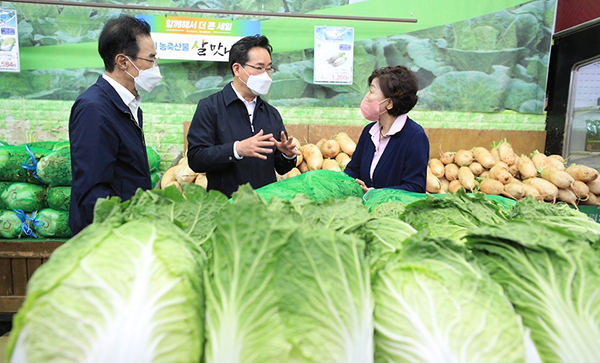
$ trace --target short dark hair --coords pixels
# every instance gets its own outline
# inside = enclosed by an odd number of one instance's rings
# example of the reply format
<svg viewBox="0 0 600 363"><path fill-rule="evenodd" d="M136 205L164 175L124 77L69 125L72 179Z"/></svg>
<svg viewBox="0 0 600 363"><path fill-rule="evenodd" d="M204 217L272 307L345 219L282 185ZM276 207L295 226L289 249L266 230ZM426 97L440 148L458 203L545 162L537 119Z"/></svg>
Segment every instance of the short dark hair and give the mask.
<svg viewBox="0 0 600 363"><path fill-rule="evenodd" d="M397 116L408 113L416 104L418 100L417 91L418 93L418 80L414 73L404 66L396 66L392 67L385 67L374 70L368 80L369 87L374 78L378 78L380 87L385 97L392 99L393 107L387 112L392 116Z"/></svg>
<svg viewBox="0 0 600 363"><path fill-rule="evenodd" d="M238 63L241 65L245 65L249 60L248 52L255 47L260 47L266 49L271 56L272 52L272 48L267 37L260 35L253 36L247 36L239 40L233 44L230 50L229 59L229 66L232 74L234 74L232 66L236 63Z"/></svg>
<svg viewBox="0 0 600 363"><path fill-rule="evenodd" d="M107 22L103 28L98 41L98 51L104 63L106 72L112 72L115 67L115 59L116 55L121 53L137 58L140 49L137 41L139 36L150 36L151 27L146 21L125 15L118 18L112 19Z"/></svg>

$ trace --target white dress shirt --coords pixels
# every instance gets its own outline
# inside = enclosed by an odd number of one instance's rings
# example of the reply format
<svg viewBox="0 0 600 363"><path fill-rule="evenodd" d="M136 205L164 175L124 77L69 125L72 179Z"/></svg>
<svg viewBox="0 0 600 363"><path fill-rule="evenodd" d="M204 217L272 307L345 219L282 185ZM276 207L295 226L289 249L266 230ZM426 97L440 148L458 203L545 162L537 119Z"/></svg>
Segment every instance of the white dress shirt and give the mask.
<svg viewBox="0 0 600 363"><path fill-rule="evenodd" d="M131 111L135 121L139 127L138 114L138 110L141 103L141 99L139 95L137 97L132 94L129 90L106 74L101 75L115 90L119 95L123 101L129 108Z"/></svg>

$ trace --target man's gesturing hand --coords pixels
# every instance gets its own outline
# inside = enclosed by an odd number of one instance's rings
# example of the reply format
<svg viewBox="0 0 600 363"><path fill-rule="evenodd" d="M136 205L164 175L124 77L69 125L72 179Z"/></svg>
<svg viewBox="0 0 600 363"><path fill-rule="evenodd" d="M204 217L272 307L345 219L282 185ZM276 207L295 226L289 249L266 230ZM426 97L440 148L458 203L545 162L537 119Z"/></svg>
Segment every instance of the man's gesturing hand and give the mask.
<svg viewBox="0 0 600 363"><path fill-rule="evenodd" d="M272 134L264 134L262 128L257 134L249 138L239 141L236 146L236 150L238 154L243 157L256 157L262 159L267 159L266 154L269 154L273 152L272 146L276 144L270 139L274 139Z"/></svg>
<svg viewBox="0 0 600 363"><path fill-rule="evenodd" d="M281 142L279 142L274 138L272 136L271 140L274 144L282 153L291 158L295 155L300 155L301 153L297 148L293 140L292 135L288 140L285 134L282 130L281 135Z"/></svg>

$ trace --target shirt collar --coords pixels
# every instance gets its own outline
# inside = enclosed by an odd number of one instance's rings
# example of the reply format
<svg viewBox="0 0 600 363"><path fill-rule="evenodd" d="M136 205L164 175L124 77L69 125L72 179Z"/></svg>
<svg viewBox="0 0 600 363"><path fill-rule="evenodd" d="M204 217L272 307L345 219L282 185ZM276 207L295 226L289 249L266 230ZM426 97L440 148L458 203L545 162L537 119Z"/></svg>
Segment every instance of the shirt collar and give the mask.
<svg viewBox="0 0 600 363"><path fill-rule="evenodd" d="M141 102L141 99L139 95L137 97L132 94L129 90L106 74L103 74L102 77L113 87L125 104L129 106L133 101L133 105L139 106Z"/></svg>
<svg viewBox="0 0 600 363"><path fill-rule="evenodd" d="M239 99L243 101L246 105L252 104L256 104L257 100L257 97L253 97L255 98L251 101L247 101L235 88L232 81L231 85L232 87L232 88Z"/></svg>
<svg viewBox="0 0 600 363"><path fill-rule="evenodd" d="M398 133L402 130L406 123L407 119L407 114L402 114L397 117L394 121L388 132L384 136L392 136ZM381 125L378 120L371 128L369 132L372 136L379 134L381 129Z"/></svg>

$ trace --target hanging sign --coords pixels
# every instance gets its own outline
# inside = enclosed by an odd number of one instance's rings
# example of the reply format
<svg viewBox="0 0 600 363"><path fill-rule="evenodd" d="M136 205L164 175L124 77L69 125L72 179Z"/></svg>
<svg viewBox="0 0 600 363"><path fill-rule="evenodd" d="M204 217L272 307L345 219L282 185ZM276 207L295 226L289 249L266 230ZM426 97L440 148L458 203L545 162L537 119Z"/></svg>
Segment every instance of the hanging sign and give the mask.
<svg viewBox="0 0 600 363"><path fill-rule="evenodd" d="M353 59L354 37L354 29L346 27L338 27L316 26L315 31L314 60L314 84L332 84L351 85L353 82Z"/></svg>
<svg viewBox="0 0 600 363"><path fill-rule="evenodd" d="M20 72L19 44L18 40L17 15L16 11L10 10L5 10L0 8L0 72Z"/></svg>
<svg viewBox="0 0 600 363"><path fill-rule="evenodd" d="M151 25L151 34L160 59L166 59L212 61L228 62L230 49L233 44L245 36L260 34L261 22L257 21L197 18L183 17L136 15L138 19L143 19Z"/></svg>

